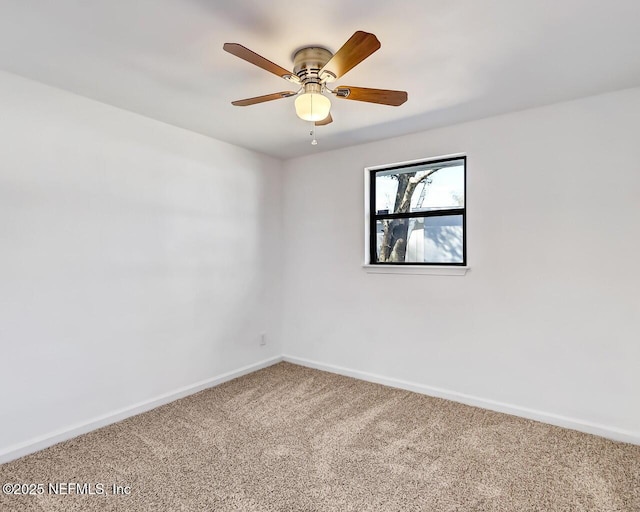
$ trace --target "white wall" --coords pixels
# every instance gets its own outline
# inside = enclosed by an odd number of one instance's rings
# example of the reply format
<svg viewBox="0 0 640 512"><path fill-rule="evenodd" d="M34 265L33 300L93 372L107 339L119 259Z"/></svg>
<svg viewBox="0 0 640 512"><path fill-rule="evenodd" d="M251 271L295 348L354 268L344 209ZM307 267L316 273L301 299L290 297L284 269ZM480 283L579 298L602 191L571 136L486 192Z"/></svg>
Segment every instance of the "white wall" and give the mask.
<svg viewBox="0 0 640 512"><path fill-rule="evenodd" d="M168 125L1 72L0 87L0 455L37 440L193 384L281 354L280 333L281 308L280 225L281 162ZM267 332L268 345L259 347L259 332Z"/></svg>
<svg viewBox="0 0 640 512"><path fill-rule="evenodd" d="M444 395L468 394L483 401L510 405L512 410L547 419L562 416L591 427L622 432L621 438L640 440L640 326L640 281L636 267L640 253L640 89L631 89L288 161L285 166L284 238L285 242L284 336L285 354L324 366L345 368L357 374L369 373L445 391ZM471 269L465 277L367 274L363 270L363 167L461 152L468 155L468 258Z"/></svg>
<svg viewBox="0 0 640 512"><path fill-rule="evenodd" d="M640 436L638 319L640 315L639 279L634 268L640 249L640 148L639 144L640 89L623 91L289 161L284 164L273 159L5 73L0 74L0 454L14 454L111 414L280 355L400 380L420 386L500 402ZM468 154L468 239L470 272L464 277L366 274L363 270L363 167L459 152ZM265 330L269 344L260 348L257 337Z"/></svg>

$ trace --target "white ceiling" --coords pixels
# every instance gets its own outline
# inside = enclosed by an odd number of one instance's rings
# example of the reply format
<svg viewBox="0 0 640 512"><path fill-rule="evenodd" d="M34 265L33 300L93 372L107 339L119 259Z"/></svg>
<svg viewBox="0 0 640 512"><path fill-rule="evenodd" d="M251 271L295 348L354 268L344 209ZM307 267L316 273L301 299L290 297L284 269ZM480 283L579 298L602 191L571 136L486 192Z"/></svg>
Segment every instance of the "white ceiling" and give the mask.
<svg viewBox="0 0 640 512"><path fill-rule="evenodd" d="M282 158L297 156L598 93L640 85L640 0L328 0L310 2L305 0L0 0L0 68L212 137ZM224 42L238 42L289 70L294 49L315 43L336 51L357 29L375 33L383 47L334 84L407 90L410 100L398 108L332 98L334 124L318 128L319 146L310 145L309 126L294 115L293 97L248 107L232 107L230 101L290 89L291 84L221 50Z"/></svg>

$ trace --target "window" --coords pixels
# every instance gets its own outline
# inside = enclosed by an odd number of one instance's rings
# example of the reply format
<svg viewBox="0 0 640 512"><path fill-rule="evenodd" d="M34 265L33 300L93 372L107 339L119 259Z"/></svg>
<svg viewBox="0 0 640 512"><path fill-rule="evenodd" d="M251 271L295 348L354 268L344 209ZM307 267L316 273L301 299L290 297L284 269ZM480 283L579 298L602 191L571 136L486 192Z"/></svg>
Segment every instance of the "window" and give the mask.
<svg viewBox="0 0 640 512"><path fill-rule="evenodd" d="M450 158L408 163L368 169L369 189L369 263L389 265L445 265L466 266L466 197L466 156Z"/></svg>

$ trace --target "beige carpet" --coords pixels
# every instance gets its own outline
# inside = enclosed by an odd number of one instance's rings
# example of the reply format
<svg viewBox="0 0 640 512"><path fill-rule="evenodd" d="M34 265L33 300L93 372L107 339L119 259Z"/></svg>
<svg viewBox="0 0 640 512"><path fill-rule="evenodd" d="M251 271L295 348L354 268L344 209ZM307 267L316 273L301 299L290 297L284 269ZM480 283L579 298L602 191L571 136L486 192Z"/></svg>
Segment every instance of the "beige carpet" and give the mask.
<svg viewBox="0 0 640 512"><path fill-rule="evenodd" d="M44 494L33 496L0 496L0 510L98 511L438 511L640 511L640 447L617 442L514 417L288 364L282 363L1 466L0 483L85 483L104 486L103 495L77 495L69 485L65 495ZM132 487L129 495L113 495L113 483Z"/></svg>

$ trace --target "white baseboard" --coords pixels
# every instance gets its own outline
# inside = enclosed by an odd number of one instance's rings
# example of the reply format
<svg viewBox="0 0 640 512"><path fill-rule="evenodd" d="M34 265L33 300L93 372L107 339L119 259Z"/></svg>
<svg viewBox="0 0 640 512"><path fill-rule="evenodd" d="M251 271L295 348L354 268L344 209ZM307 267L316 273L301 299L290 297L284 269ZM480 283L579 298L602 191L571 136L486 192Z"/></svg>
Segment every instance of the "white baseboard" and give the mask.
<svg viewBox="0 0 640 512"><path fill-rule="evenodd" d="M149 400L105 414L83 423L70 426L3 449L0 453L0 463L4 463L43 449L80 435L150 410L176 400L272 365L284 360L299 365L427 395L442 398L469 405L522 417L619 441L640 445L640 432L630 431L546 412L487 399L471 395L383 376L288 355L273 357L161 395Z"/></svg>
<svg viewBox="0 0 640 512"><path fill-rule="evenodd" d="M283 360L294 364L338 374L430 396L447 399L452 401L530 419L553 425L603 437L617 441L640 445L640 432L630 431L546 412L496 401L462 393L415 383L361 371L319 362L284 354Z"/></svg>
<svg viewBox="0 0 640 512"><path fill-rule="evenodd" d="M282 356L277 356L192 384L158 396L152 399L110 412L83 423L70 426L32 439L28 441L10 446L0 452L0 463L5 463L80 435L150 410L187 396L272 365L282 361Z"/></svg>

